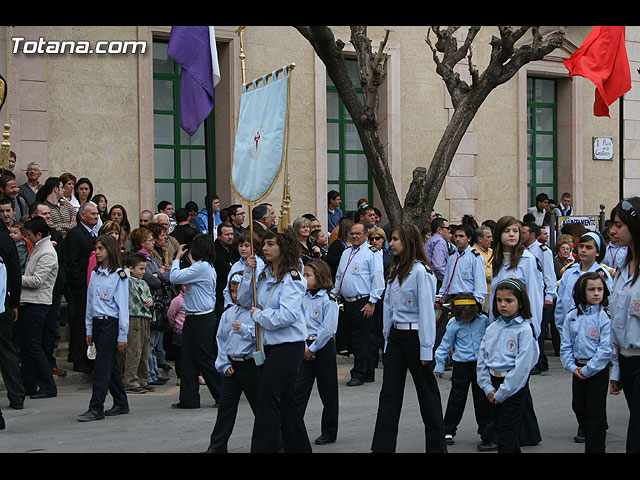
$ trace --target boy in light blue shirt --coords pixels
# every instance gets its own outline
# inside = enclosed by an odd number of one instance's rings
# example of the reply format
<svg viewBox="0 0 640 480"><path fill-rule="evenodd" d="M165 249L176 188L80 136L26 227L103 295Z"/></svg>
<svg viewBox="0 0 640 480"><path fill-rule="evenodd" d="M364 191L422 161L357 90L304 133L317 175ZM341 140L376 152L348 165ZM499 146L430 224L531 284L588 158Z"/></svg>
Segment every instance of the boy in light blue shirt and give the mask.
<svg viewBox="0 0 640 480"><path fill-rule="evenodd" d="M443 378L445 367L445 361L453 348L452 356L453 364L451 389L444 418L445 441L449 445L453 444L457 428L462 418L466 402L469 386L471 385L476 420L478 427L477 433L481 435L490 417L489 409L490 405L484 393L477 384L476 375L476 369L479 348L486 329L490 322L488 316L481 312L481 307L472 293L459 293L453 300L453 316L447 324L446 330L441 342L435 353L436 366L433 373L439 378Z"/></svg>

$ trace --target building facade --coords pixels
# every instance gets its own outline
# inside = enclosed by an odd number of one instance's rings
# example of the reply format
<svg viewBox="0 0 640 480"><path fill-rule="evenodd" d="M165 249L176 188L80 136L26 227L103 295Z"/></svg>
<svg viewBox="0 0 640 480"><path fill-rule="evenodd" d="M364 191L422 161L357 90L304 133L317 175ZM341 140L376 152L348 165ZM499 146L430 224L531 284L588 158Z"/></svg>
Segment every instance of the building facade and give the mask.
<svg viewBox="0 0 640 480"><path fill-rule="evenodd" d="M210 119L211 134L210 159L206 158L204 125L192 138L179 128L179 67L166 54L171 26L22 26L13 28L14 49L18 38L18 51L10 54L8 27L0 27L0 73L7 79L10 64L10 102L0 114L4 124L7 109L11 126L11 149L17 153L18 184L23 183L27 162L39 161L45 177L69 172L92 179L95 193L104 193L111 204L123 204L134 222L140 209L155 210L159 200L172 200L176 209L191 200L204 207L206 160L213 163L214 189L223 206L236 202L230 184L233 151L242 84L240 40L235 26L215 26L216 40L222 78L215 91L215 107ZM564 44L542 60L525 65L511 80L491 93L474 119L459 148L434 209L455 223L466 213L481 221L509 214L521 218L537 193L544 192L558 201L563 192L572 192L576 214L598 214L603 203L607 212L623 197L640 193L640 27L626 27L626 45L631 66L632 90L610 108L611 118L593 117L594 85L580 76L570 80L562 61L580 46L592 27L569 26ZM244 29L245 78L247 82L295 62L291 79L290 128L288 152L292 220L305 213L315 213L326 226L326 192L332 188L341 191L344 210L353 210L358 199L365 198L384 213L384 203L377 193L353 124L341 103L323 65L307 41L291 26L251 26ZM380 131L395 184L402 203L416 166L428 166L453 109L425 39L428 26L389 27L387 78L380 90ZM481 72L487 64L494 27L483 27L474 42L472 61ZM344 51L354 83L358 87L357 68L348 27L332 27L336 37L345 41ZM279 211L284 187L282 174L266 200ZM77 47L85 42L92 46L106 41L107 54L83 53ZM384 27L369 27L374 50L384 37ZM611 147L610 155L594 155L594 143L604 141ZM60 42L74 43L76 51L61 53ZM140 48L134 53L121 49L124 41ZM461 75L469 75L466 64L457 66Z"/></svg>

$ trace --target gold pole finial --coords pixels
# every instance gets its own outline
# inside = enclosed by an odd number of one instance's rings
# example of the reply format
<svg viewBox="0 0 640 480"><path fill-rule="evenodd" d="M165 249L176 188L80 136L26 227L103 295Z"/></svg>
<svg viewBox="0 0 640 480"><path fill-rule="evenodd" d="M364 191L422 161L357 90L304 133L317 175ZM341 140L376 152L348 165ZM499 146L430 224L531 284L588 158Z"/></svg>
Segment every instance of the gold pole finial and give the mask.
<svg viewBox="0 0 640 480"><path fill-rule="evenodd" d="M9 137L10 139L10 128L11 128L9 116L10 108L10 91L12 72L13 36L13 27L9 25L9 44L8 63L6 85L6 100L5 104L6 114L6 120L4 125L3 140L0 146L0 169L7 169L9 164L10 144Z"/></svg>
<svg viewBox="0 0 640 480"><path fill-rule="evenodd" d="M235 31L239 35L240 43L240 53L239 57L241 61L241 68L242 84L246 83L245 82L245 57L243 45L243 37L244 29L247 27L243 26L238 26Z"/></svg>

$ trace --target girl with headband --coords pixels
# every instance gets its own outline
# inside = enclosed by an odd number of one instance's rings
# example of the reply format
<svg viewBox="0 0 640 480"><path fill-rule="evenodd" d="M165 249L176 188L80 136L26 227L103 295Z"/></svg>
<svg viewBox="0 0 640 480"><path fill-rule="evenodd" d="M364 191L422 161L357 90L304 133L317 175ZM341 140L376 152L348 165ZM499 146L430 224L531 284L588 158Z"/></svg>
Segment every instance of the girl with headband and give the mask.
<svg viewBox="0 0 640 480"><path fill-rule="evenodd" d="M628 247L628 252L615 277L609 300L611 316L611 340L614 351L610 385L610 393L615 394L623 392L630 412L626 443L626 453L640 453L640 399L638 395L640 388L640 285L638 278L640 259L640 197L633 197L619 203L611 212L611 225L609 229L610 238L619 245Z"/></svg>
<svg viewBox="0 0 640 480"><path fill-rule="evenodd" d="M485 393L490 403L490 410L496 432L498 453L520 453L520 427L524 419L525 410L529 395L528 381L530 372L538 359L539 349L532 323L532 313L526 286L521 280L508 278L497 283L491 309L496 320L487 327L479 349L477 364L477 377L479 386Z"/></svg>
<svg viewBox="0 0 640 480"><path fill-rule="evenodd" d="M476 371L479 347L486 329L490 322L488 317L481 311L481 306L477 301L472 293L465 292L457 294L454 299L452 309L453 316L448 322L443 338L435 353L436 365L434 369L434 375L439 378L443 378L445 367L445 360L453 347L453 352L452 356L453 364L451 379L451 389L444 417L445 442L449 445L453 444L457 428L462 418L468 394L469 386L471 386L475 416L478 427L478 434L482 434L489 418L489 403L484 393L477 384Z"/></svg>

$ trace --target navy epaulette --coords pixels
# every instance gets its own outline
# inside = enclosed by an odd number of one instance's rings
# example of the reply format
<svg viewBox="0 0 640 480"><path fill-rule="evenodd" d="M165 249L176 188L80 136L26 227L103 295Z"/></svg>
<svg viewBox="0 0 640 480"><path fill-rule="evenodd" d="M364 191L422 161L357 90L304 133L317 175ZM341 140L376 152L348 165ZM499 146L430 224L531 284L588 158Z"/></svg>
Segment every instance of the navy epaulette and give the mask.
<svg viewBox="0 0 640 480"><path fill-rule="evenodd" d="M330 300L335 301L337 301L337 297L332 293L328 291L327 290L327 294Z"/></svg>
<svg viewBox="0 0 640 480"><path fill-rule="evenodd" d="M424 266L427 272L427 273L432 274L434 274L433 273L428 264L425 262L421 260L419 262Z"/></svg>
<svg viewBox="0 0 640 480"><path fill-rule="evenodd" d="M475 249L473 248L471 249L473 253L476 257L481 255L480 254L476 249Z"/></svg>
<svg viewBox="0 0 640 480"><path fill-rule="evenodd" d="M539 271L542 272L542 267L541 263L538 258L534 259L536 260L536 264Z"/></svg>
<svg viewBox="0 0 640 480"><path fill-rule="evenodd" d="M120 268L117 272L122 280L127 278L127 275L125 271L121 269Z"/></svg>
<svg viewBox="0 0 640 480"><path fill-rule="evenodd" d="M545 245L542 245L540 246L541 250L545 251L549 248Z"/></svg>
<svg viewBox="0 0 640 480"><path fill-rule="evenodd" d="M294 268L289 271L289 272L294 280L300 280L301 278L300 273Z"/></svg>
<svg viewBox="0 0 640 480"><path fill-rule="evenodd" d="M373 246L371 246L369 247L372 252L377 252L377 249Z"/></svg>

